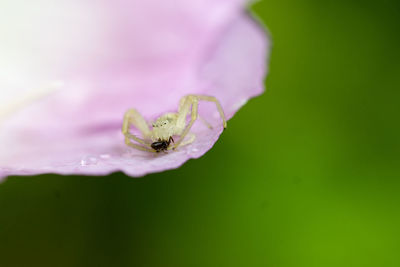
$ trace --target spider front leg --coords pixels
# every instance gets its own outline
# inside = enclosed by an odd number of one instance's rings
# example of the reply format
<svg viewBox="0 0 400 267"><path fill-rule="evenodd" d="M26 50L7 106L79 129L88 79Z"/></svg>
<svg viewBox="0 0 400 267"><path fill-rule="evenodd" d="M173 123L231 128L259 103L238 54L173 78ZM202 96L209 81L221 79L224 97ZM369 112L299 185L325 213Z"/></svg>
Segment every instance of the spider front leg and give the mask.
<svg viewBox="0 0 400 267"><path fill-rule="evenodd" d="M176 142L172 149L176 148L180 145L182 145L182 142L190 130L195 121L199 117L198 112L198 104L199 100L203 101L214 102L220 115L223 122L223 128L225 129L227 126L225 115L223 111L222 107L219 102L215 97L203 95L187 95L180 100L180 102L178 114L179 114L177 122L177 126L184 126L186 121L186 117L189 112L191 106L192 106L191 115L191 119L188 125L184 129L182 133L178 142ZM211 130L212 126L203 119L203 124L204 122ZM194 139L190 141L193 142Z"/></svg>
<svg viewBox="0 0 400 267"><path fill-rule="evenodd" d="M134 109L130 109L125 113L123 122L122 131L125 137L125 142L128 146L144 151L150 152L154 152L154 150L150 148L148 143L142 139L130 133L130 129L131 125L135 126L142 134L143 138L150 135L150 131L147 124L145 120L140 114L139 112ZM132 142L131 138L140 144L145 145L143 146L139 145Z"/></svg>
<svg viewBox="0 0 400 267"><path fill-rule="evenodd" d="M198 99L199 100L211 102L214 102L216 105L218 111L222 120L223 120L223 124L224 130L227 126L227 124L224 112L220 103L215 97L203 95L192 95L192 97L194 97Z"/></svg>
<svg viewBox="0 0 400 267"><path fill-rule="evenodd" d="M190 130L192 126L196 120L198 116L198 100L189 95L180 100L182 101L181 102L178 113L177 126L180 127L184 128L183 132L181 134L179 139L174 145L171 149L176 149L182 142ZM191 119L188 125L185 128L186 121L186 117L190 110L190 106L191 108ZM193 139L191 142L195 141Z"/></svg>

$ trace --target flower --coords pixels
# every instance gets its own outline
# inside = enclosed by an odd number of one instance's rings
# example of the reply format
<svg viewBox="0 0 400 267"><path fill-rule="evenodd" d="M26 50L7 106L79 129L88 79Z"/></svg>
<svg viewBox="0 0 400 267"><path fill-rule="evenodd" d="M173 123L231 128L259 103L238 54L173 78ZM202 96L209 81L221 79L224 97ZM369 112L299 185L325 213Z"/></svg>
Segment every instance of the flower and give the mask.
<svg viewBox="0 0 400 267"><path fill-rule="evenodd" d="M196 124L192 131L198 136L195 142L167 154L158 155L135 150L125 145L121 129L123 115L126 110L134 106L147 119L153 119L160 114L177 109L179 99L186 94L205 94L215 96L221 103L228 119L250 98L262 93L269 47L269 42L263 29L245 10L246 0L133 0L99 1L61 0L56 2L49 0L27 1L3 0L0 21L0 177L11 175L30 175L46 173L103 175L120 170L131 176L140 176L178 167L191 158L198 158L208 151L218 139L223 128L215 127L211 130ZM214 125L220 125L214 106L201 103L199 112Z"/></svg>

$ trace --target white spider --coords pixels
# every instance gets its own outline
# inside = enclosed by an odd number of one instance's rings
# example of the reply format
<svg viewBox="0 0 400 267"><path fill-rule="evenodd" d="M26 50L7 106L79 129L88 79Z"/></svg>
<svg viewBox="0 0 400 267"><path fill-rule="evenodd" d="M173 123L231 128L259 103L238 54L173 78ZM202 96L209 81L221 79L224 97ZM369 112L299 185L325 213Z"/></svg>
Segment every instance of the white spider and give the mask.
<svg viewBox="0 0 400 267"><path fill-rule="evenodd" d="M199 116L198 113L198 101L207 101L214 102L223 121L223 127L226 128L227 124L223 110L219 102L215 97L202 95L188 95L181 98L177 113L167 113L159 117L152 125L151 131L146 121L137 110L133 109L128 110L125 114L122 128L122 132L125 137L125 143L129 146L141 150L151 152L157 152L169 150L192 143L195 138L195 134L190 134L188 140L183 141L188 134L193 124ZM142 139L130 133L130 129L131 125L135 126L142 134ZM173 136L179 136L178 142L174 142ZM191 119L187 125L187 117L190 112ZM209 128L213 128L206 121L202 120ZM133 140L140 144L132 143ZM172 141L174 145L170 146Z"/></svg>

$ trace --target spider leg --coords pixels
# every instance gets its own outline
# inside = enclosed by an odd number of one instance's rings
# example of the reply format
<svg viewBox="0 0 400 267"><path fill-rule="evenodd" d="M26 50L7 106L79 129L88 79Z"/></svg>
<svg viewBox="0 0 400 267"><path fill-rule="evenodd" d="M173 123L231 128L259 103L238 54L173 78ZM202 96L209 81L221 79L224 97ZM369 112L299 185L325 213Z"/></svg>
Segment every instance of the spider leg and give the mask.
<svg viewBox="0 0 400 267"><path fill-rule="evenodd" d="M177 125L185 125L186 118L191 106L191 119L189 123L184 129L179 139L174 145L171 149L176 149L177 147L181 145L182 142L190 130L192 126L196 120L198 116L198 99L191 96L186 96L183 101L181 100L182 105L180 106L179 111L179 115L177 121Z"/></svg>
<svg viewBox="0 0 400 267"><path fill-rule="evenodd" d="M204 125L210 129L213 129L213 126L202 117L203 116L198 115L198 117L202 122Z"/></svg>
<svg viewBox="0 0 400 267"><path fill-rule="evenodd" d="M125 137L125 142L127 145L140 150L154 152L154 150L149 148L149 144L144 140L130 133L130 126L133 125L141 132L144 137L150 135L150 131L146 122L139 112L134 109L130 109L125 113L123 122L122 131ZM145 145L143 146L132 143L131 138L140 144Z"/></svg>
<svg viewBox="0 0 400 267"><path fill-rule="evenodd" d="M130 142L132 141L128 138L125 138L125 141L126 145L127 145L133 148L144 151L148 152L152 152L156 153L156 151L152 149Z"/></svg>
<svg viewBox="0 0 400 267"><path fill-rule="evenodd" d="M193 97L192 95L188 95L186 96L181 98L179 105L178 113L181 114L185 106L185 104L187 101L187 99ZM212 125L206 121L203 117L198 114L198 118L201 120L204 125L210 129L213 129ZM185 117L186 119L186 116Z"/></svg>
<svg viewBox="0 0 400 267"><path fill-rule="evenodd" d="M182 139L181 143L179 145L180 147L185 146L189 144L193 143L196 137L197 136L193 133L188 133L186 136L185 140ZM167 149L169 150L173 150L176 149L175 146L171 146Z"/></svg>
<svg viewBox="0 0 400 267"><path fill-rule="evenodd" d="M181 142L180 146L183 146L193 143L194 139L195 141L196 135L193 133L188 133L187 136L187 138Z"/></svg>
<svg viewBox="0 0 400 267"><path fill-rule="evenodd" d="M213 102L215 103L219 113L223 121L223 124L224 130L227 126L227 124L224 112L220 104L220 103L215 97L203 95L190 95L191 97L196 98L199 100L211 102Z"/></svg>
<svg viewBox="0 0 400 267"><path fill-rule="evenodd" d="M188 125L184 129L181 135L179 140L175 144L172 149L176 149L178 146L182 145L182 142L190 130L195 121L199 117L198 112L198 104L199 100L203 101L214 102L223 121L224 130L227 126L225 115L219 101L215 97L203 95L187 95L180 100L179 108L178 111L177 126L181 126L186 124L186 117L190 110L190 106L192 106L191 113L191 119ZM204 124L210 128L212 128L210 124L201 118ZM189 142L189 143L193 142L194 138ZM188 144L185 141L184 144Z"/></svg>

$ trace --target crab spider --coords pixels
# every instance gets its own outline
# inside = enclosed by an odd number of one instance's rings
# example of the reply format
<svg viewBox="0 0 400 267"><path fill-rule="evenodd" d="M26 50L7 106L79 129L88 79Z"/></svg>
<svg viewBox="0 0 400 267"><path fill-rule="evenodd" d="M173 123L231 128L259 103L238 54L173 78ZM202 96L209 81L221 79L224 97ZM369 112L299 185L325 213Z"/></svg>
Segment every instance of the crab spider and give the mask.
<svg viewBox="0 0 400 267"><path fill-rule="evenodd" d="M223 110L219 102L215 97L202 95L186 95L180 99L179 107L177 113L167 113L159 117L152 125L152 129L150 129L148 124L138 111L134 109L130 109L125 113L123 122L122 131L125 137L125 143L129 146L143 151L154 152L166 151L169 150L192 143L195 139L195 135L189 132L196 119L200 118L209 128L213 128L209 124L198 115L198 101L205 101L214 102L222 119L224 130L227 125ZM132 126L136 127L142 134L142 139L130 133L130 127ZM191 118L187 125L187 117L190 112ZM175 142L172 136L179 136L179 139ZM186 136L188 140L184 140Z"/></svg>

